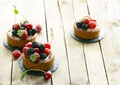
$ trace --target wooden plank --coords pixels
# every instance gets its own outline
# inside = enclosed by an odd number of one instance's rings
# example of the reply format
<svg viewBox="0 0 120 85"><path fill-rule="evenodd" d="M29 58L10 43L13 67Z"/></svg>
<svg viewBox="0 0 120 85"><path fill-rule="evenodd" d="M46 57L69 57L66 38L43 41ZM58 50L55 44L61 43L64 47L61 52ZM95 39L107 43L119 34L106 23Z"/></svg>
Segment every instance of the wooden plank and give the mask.
<svg viewBox="0 0 120 85"><path fill-rule="evenodd" d="M1 40L0 45L0 66L1 64L0 71L0 85L10 85L11 83L10 79L11 81L11 69L12 61L11 52L7 49L4 47L3 42L6 38L6 34L8 30L11 26L10 25L13 21L13 15L14 17L11 4L10 5L9 1L0 1L0 14L1 12L0 17L0 24L1 22L0 29L0 42ZM12 17L9 17L10 16Z"/></svg>
<svg viewBox="0 0 120 85"><path fill-rule="evenodd" d="M50 28L52 28L54 33L53 33L54 35L52 43L51 42L52 47L52 51L54 52L56 59L57 60L59 61L59 67L55 73L53 74L52 81L53 81L53 85L70 85L69 75L68 66L66 52L65 43L64 38L63 25L61 21L60 10L59 12L58 4L57 0L45 0L46 16L47 22L48 36L50 40L51 35L50 35L51 33Z"/></svg>
<svg viewBox="0 0 120 85"><path fill-rule="evenodd" d="M73 84L74 85L87 85L88 83L87 73L86 70L84 58L83 47L83 43L81 43L73 39L70 35L70 30L74 29L73 28L73 24L75 20L73 8L73 5L72 0L68 0L70 1L66 0L65 1L63 0L61 1L59 1L61 14L63 23L63 25L65 36L66 49L68 58L68 62L70 73L70 75L71 85ZM75 3L74 5L76 6Z"/></svg>
<svg viewBox="0 0 120 85"><path fill-rule="evenodd" d="M119 63L120 59L120 57L119 59L120 53L119 55L120 50L118 49L120 41L118 38L119 35L120 37L120 28L119 30L120 25L119 22L120 18L118 14L119 14L119 11L118 11L120 8L119 4L119 0L113 1L115 0L108 0L110 1L104 0L106 1L102 0L98 0L98 2L100 5L96 7L94 7L97 2L94 2L94 4L91 4L91 8L90 8L93 12L93 16L96 15L96 17L99 17L102 26L105 31L105 37L101 42L101 46L103 54L103 56L104 60L107 73L109 84L110 85L118 85L120 84L119 79L120 78L118 74L120 74L120 68L119 70L120 61ZM91 0L88 1L91 2ZM103 9L101 10L98 9Z"/></svg>
<svg viewBox="0 0 120 85"><path fill-rule="evenodd" d="M44 5L43 0L24 0L26 1L22 0L17 0L16 5L16 6L19 11L21 13L16 16L16 22L20 22L19 21L24 19L23 16L29 20L29 22L33 24L33 25L40 24L42 25L42 29L43 28L41 33L39 34L38 35L36 41L41 42L45 42L47 41L46 36L46 27L45 22L44 9ZM39 77L28 75L27 74L25 78L22 82L20 79L22 72L20 68L19 67L19 63L18 65L19 60L15 60L17 61L13 61L13 66L12 81L12 85L28 85L26 84L30 85L28 84L35 85L50 85L51 83L51 81L45 82L43 77Z"/></svg>
<svg viewBox="0 0 120 85"><path fill-rule="evenodd" d="M102 59L102 57L100 49L99 43L84 43L84 47L83 48L85 57L87 72L88 72L89 82L90 85L107 85L106 77L104 69L104 65ZM82 17L90 14L88 13L90 12L91 15L91 10L89 10L88 11L87 4L87 3L85 0L80 1L82 2L76 0L76 2L74 6L76 6L75 9L76 7L75 11L76 17L75 15L76 19L76 20L81 19L81 15ZM91 4L89 3L93 3L91 2L88 1L88 2L90 5L90 6L88 6L90 8L91 6ZM95 1L94 2L98 2L96 1ZM102 83L101 81L102 79ZM83 5L80 5L81 4ZM100 68L102 69L99 69Z"/></svg>

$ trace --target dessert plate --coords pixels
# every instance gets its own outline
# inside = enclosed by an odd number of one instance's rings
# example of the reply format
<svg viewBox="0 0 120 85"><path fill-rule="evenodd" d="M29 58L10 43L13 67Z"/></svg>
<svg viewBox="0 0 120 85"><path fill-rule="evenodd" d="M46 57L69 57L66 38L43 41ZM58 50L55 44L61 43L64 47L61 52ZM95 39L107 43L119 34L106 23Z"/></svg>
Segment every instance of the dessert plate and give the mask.
<svg viewBox="0 0 120 85"><path fill-rule="evenodd" d="M20 50L22 50L22 48L14 47L9 45L6 39L4 39L3 43L6 48L11 51L13 51L17 49Z"/></svg>
<svg viewBox="0 0 120 85"><path fill-rule="evenodd" d="M44 74L44 73L40 71L31 70L27 72L27 74L37 76L43 76ZM55 72L57 70L58 66L58 61L56 59L54 62L53 68L52 66L49 70L52 72ZM22 62L22 58L20 58L19 61L19 66L23 72L24 71L28 70L30 69L28 69L24 66Z"/></svg>
<svg viewBox="0 0 120 85"><path fill-rule="evenodd" d="M86 39L78 38L76 35L75 37L74 33L72 29L70 31L70 35L73 36L71 37L80 42L91 43L97 42L104 38L104 33L101 29L100 34L97 38L91 39Z"/></svg>

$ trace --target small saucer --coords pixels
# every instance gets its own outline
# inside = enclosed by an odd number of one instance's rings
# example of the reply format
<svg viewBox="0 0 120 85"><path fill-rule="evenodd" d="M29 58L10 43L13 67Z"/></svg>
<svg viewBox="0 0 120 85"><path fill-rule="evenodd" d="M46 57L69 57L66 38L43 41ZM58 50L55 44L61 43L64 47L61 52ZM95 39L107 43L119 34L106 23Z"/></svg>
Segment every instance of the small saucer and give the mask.
<svg viewBox="0 0 120 85"><path fill-rule="evenodd" d="M13 51L17 49L18 50L22 50L22 48L14 47L8 44L7 40L5 38L3 42L3 43L6 48L11 51Z"/></svg>
<svg viewBox="0 0 120 85"><path fill-rule="evenodd" d="M88 43L92 43L97 42L104 38L104 33L101 29L100 34L97 38L91 39L86 39L78 38L78 37L74 35L73 29L71 29L70 31L70 35L73 36L71 37L80 42Z"/></svg>
<svg viewBox="0 0 120 85"><path fill-rule="evenodd" d="M27 74L37 76L43 76L44 74L44 73L40 71L36 71L32 70L28 72L27 73ZM53 68L52 66L49 70L52 72L55 72L57 70L58 66L58 61L56 59L54 62ZM28 70L23 64L22 62L22 58L20 58L19 61L19 67L20 67L22 71L24 71Z"/></svg>

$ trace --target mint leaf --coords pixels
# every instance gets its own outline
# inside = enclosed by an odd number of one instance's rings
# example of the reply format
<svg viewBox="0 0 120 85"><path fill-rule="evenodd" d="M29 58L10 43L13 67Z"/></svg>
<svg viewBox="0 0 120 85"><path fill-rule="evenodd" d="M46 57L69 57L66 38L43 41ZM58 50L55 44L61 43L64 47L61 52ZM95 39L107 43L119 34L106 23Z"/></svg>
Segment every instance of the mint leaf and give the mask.
<svg viewBox="0 0 120 85"><path fill-rule="evenodd" d="M21 80L23 80L26 75L27 70L26 72L25 70L25 72L23 72L21 76Z"/></svg>
<svg viewBox="0 0 120 85"><path fill-rule="evenodd" d="M17 31L18 36L21 37L23 35L23 31L19 29Z"/></svg>
<svg viewBox="0 0 120 85"><path fill-rule="evenodd" d="M37 59L35 54L31 54L30 56L30 60L33 62L35 62Z"/></svg>

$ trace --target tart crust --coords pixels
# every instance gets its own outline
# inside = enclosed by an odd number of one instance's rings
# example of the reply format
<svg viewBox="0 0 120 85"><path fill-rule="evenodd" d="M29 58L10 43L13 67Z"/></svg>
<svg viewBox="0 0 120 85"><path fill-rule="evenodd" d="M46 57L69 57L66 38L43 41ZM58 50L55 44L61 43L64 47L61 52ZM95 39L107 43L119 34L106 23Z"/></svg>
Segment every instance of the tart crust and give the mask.
<svg viewBox="0 0 120 85"><path fill-rule="evenodd" d="M25 39L16 38L18 37L13 37L11 33L11 31L10 29L7 33L7 41L9 45L14 47L23 48L24 47L26 43L30 42L35 41L37 34L33 35L35 36L29 36L27 39L23 40Z"/></svg>
<svg viewBox="0 0 120 85"><path fill-rule="evenodd" d="M75 36L79 37L77 38L88 39L93 39L98 37L100 32L100 29L98 28L92 29L84 30L80 28L77 28L76 23L74 23L74 28L73 26L74 30L73 28Z"/></svg>
<svg viewBox="0 0 120 85"><path fill-rule="evenodd" d="M28 69L38 69L46 71L50 69L54 64L54 60L55 58L53 54L51 52L51 55L50 53L48 57L50 58L43 60L42 60L37 63L35 63L31 62L28 58L27 60L27 56L24 55L24 53L22 53L22 57L23 65Z"/></svg>

